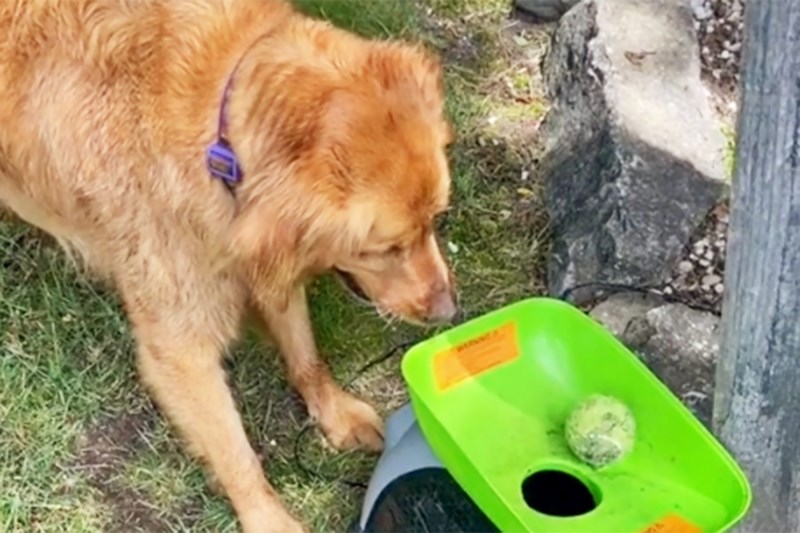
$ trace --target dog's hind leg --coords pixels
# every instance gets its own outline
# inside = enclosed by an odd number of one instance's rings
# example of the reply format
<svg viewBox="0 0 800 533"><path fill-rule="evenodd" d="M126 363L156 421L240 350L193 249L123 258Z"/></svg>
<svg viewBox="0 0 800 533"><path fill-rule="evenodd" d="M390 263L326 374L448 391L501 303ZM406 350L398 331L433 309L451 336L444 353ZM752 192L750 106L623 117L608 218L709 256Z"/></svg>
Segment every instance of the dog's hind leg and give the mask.
<svg viewBox="0 0 800 533"><path fill-rule="evenodd" d="M260 462L249 443L224 375L218 344L199 323L193 331L168 332L163 324L147 324L133 316L133 320L138 344L138 357L139 369L143 380L161 409L182 434L192 452L206 463L230 500L245 532L265 532L286 533L303 531L302 527L285 508L276 492L265 478Z"/></svg>
<svg viewBox="0 0 800 533"><path fill-rule="evenodd" d="M342 389L335 382L324 362L318 358L304 289L300 287L293 292L285 310L275 309L267 303L257 303L262 324L268 328L270 335L277 344L285 362L290 383L302 395L310 414L319 424L329 442L337 448L363 447L378 452L383 446L382 421L371 406Z"/></svg>

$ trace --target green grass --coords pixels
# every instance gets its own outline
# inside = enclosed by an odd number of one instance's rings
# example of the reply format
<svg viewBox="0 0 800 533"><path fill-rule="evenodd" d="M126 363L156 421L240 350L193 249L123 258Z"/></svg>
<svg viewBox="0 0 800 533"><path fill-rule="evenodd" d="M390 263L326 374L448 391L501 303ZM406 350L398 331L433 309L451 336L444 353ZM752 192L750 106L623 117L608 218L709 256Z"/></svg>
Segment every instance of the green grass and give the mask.
<svg viewBox="0 0 800 533"><path fill-rule="evenodd" d="M366 36L384 38L397 38L416 37L419 26L419 12L413 2L386 1L320 0L295 0L295 4L302 10L310 15L328 20L338 26Z"/></svg>
<svg viewBox="0 0 800 533"><path fill-rule="evenodd" d="M0 531L97 531L119 523L149 530L236 531L236 522L225 500L208 487L202 470L184 454L166 423L158 416L137 381L130 332L113 292L94 284L74 268L48 239L20 224L0 219ZM542 290L542 258L546 250L546 229L536 183L520 181L523 166L536 146L531 139L510 137L487 125L487 117L498 115L513 123L535 122L545 110L540 100L517 104L496 87L508 72L512 90L530 90L531 80L514 68L514 57L497 44L510 2L499 0L297 0L303 9L367 36L420 39L443 52L446 62L449 112L459 137L451 153L455 195L442 231L458 278L465 310L472 316ZM325 448L314 430L303 440L303 462L324 474L324 478L309 477L295 464L293 442L306 420L305 411L287 386L276 353L251 336L239 347L229 366L231 381L252 444L263 457L266 471L287 502L316 531L341 531L354 519L361 492L329 479L367 480L374 458L361 452L335 453ZM360 366L401 340L424 333L409 326L388 327L366 309L351 302L331 279L323 279L311 289L312 309L318 343L340 381L348 380ZM352 386L385 412L406 399L395 358L359 377ZM475 48L462 54L448 52L465 39ZM98 461L97 450L106 454Z"/></svg>
<svg viewBox="0 0 800 533"><path fill-rule="evenodd" d="M735 170L736 150L736 133L734 125L726 125L722 128L722 132L725 139L724 159L726 178L729 183L732 179Z"/></svg>

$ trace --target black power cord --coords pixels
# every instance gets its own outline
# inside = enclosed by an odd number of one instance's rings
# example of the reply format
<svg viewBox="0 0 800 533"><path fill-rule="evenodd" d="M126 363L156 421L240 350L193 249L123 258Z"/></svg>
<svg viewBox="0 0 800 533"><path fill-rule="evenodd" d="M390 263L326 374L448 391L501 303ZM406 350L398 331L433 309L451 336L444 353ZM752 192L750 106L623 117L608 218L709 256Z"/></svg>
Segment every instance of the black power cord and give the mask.
<svg viewBox="0 0 800 533"><path fill-rule="evenodd" d="M669 303L680 303L695 310L704 311L719 315L719 311L711 306L695 303L687 302L676 296L665 294L656 286L637 286L622 284L599 282L589 282L570 286L557 296L559 300L568 301L574 292L581 289L590 288L608 293L629 292L655 295ZM301 457L301 445L303 437L314 427L313 421L309 419L304 424L295 437L293 448L293 456L295 464L307 477L316 478L330 483L337 482L341 483L348 487L366 489L368 484L358 481L328 477L304 464ZM345 389L349 388L360 376L375 366L403 353L409 348L421 340L421 338L399 343L365 364L357 370L344 386ZM463 322L467 318L463 316L457 322Z"/></svg>
<svg viewBox="0 0 800 533"><path fill-rule="evenodd" d="M637 286L622 284L599 282L588 282L571 286L565 289L557 298L568 302L571 295L578 290L588 288L593 288L597 291L604 291L608 293L629 292L634 292L642 294L650 294L661 298L664 302L671 303L679 303L689 308L700 311L704 311L719 316L720 312L717 308L705 304L687 301L675 295L667 294L658 286L653 285L645 286Z"/></svg>
<svg viewBox="0 0 800 533"><path fill-rule="evenodd" d="M296 436L294 441L293 450L294 461L298 468L308 477L317 478L329 482L339 482L349 487L366 489L367 485L363 482L344 479L338 479L325 476L321 473L304 464L302 460L300 451L302 439L314 426L313 421L309 419L304 424ZM403 353L409 348L421 340L420 338L408 341L402 342L393 346L377 357L369 361L357 370L353 375L345 384L343 388L347 390L359 377L372 368L394 357Z"/></svg>

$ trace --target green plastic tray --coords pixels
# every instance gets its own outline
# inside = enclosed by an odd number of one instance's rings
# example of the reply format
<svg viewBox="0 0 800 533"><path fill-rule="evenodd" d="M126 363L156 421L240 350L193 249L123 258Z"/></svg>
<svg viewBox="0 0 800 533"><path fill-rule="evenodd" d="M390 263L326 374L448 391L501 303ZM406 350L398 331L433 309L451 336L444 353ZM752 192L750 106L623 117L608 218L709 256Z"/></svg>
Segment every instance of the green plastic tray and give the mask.
<svg viewBox="0 0 800 533"><path fill-rule="evenodd" d="M638 358L598 323L570 304L549 298L533 298L515 303L459 326L412 347L403 359L402 368L418 423L434 452L473 500L502 532L625 533L713 533L727 530L744 516L751 502L751 490L743 471L716 439ZM563 436L564 422L572 408L591 394L609 394L627 403L637 422L635 449L618 462L597 470L580 462L569 450ZM566 472L588 489L595 509L572 516L557 516L535 510L526 502L557 495L578 496L561 486L538 487L539 494L523 491L523 482L538 471Z"/></svg>

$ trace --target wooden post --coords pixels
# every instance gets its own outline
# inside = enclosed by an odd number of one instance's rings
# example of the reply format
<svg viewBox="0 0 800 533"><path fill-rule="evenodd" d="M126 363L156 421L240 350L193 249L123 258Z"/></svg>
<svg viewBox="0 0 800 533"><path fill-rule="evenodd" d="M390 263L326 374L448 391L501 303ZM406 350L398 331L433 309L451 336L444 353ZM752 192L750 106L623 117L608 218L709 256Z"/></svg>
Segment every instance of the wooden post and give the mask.
<svg viewBox="0 0 800 533"><path fill-rule="evenodd" d="M723 317L722 350L716 376L714 427L720 438L746 470L754 490L753 508L740 529L759 533L800 532L800 0L746 0L741 109L738 122L737 164L734 176Z"/></svg>

